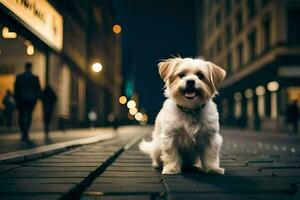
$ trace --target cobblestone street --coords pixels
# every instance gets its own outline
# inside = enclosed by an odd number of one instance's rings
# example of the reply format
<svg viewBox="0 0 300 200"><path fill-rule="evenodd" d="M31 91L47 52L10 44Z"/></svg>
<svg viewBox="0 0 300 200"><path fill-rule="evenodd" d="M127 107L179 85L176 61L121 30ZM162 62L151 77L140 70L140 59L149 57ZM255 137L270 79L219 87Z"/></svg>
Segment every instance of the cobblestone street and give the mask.
<svg viewBox="0 0 300 200"><path fill-rule="evenodd" d="M300 14L300 0L129 0L0 0L0 200L196 200L200 199L219 200L300 200Z"/></svg>
<svg viewBox="0 0 300 200"><path fill-rule="evenodd" d="M221 162L226 171L224 176L205 174L195 170L185 171L179 175L163 176L160 171L151 167L150 159L139 151L137 145L139 140L151 132L152 127L130 127L123 129L117 138L78 147L50 156L25 162L10 161L6 163L2 163L0 167L0 192L2 199L115 199L299 199L300 175L300 137L294 136L251 133L252 132L226 129L222 131L224 139Z"/></svg>

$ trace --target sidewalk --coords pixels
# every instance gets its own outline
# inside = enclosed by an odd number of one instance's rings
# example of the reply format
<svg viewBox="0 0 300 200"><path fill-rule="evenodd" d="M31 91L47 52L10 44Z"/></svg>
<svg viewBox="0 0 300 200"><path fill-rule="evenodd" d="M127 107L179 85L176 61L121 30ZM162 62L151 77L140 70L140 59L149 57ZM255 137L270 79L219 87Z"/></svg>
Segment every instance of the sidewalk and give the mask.
<svg viewBox="0 0 300 200"><path fill-rule="evenodd" d="M65 131L51 131L49 134L49 140L46 140L43 132L42 131L38 131L32 132L29 134L30 142L25 142L20 140L20 134L19 132L3 134L4 133L0 134L0 154L16 151L35 148L36 147L62 142L79 139L92 137L100 134L100 135L104 133L113 133L113 129L111 128L97 128L93 129L69 129Z"/></svg>
<svg viewBox="0 0 300 200"><path fill-rule="evenodd" d="M101 174L121 153L127 150L139 141L143 137L145 133L149 133L152 127L130 126L121 127L119 133L114 139L81 146L64 152L27 162L22 161L12 164L0 163L0 195L2 199L28 199L32 200L49 199L78 199L79 197L95 178Z"/></svg>

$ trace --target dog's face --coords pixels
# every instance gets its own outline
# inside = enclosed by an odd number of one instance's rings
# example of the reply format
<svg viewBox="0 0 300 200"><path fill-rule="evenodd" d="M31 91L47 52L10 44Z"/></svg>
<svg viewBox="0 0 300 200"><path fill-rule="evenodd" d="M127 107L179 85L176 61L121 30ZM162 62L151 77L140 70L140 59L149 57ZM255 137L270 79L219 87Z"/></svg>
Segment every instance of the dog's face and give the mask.
<svg viewBox="0 0 300 200"><path fill-rule="evenodd" d="M192 108L203 104L213 97L217 92L217 87L221 81L225 78L226 72L221 68L210 62L205 61L200 59L182 58L172 58L161 62L158 64L160 77L164 80L166 89L165 91L165 95L173 99L177 104L185 107Z"/></svg>

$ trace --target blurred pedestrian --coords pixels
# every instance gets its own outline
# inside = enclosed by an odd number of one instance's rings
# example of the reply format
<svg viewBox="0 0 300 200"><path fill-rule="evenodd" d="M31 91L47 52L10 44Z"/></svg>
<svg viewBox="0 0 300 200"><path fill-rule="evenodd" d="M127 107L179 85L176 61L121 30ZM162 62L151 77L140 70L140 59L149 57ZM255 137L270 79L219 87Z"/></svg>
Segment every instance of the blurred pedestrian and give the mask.
<svg viewBox="0 0 300 200"><path fill-rule="evenodd" d="M22 140L26 142L29 138L28 137L28 132L31 125L32 115L33 110L40 95L41 90L40 85L39 78L36 76L32 74L32 63L29 62L25 64L25 72L21 74L17 75L16 81L15 82L14 89L15 93L14 94L18 111L19 113L19 124L22 135Z"/></svg>
<svg viewBox="0 0 300 200"><path fill-rule="evenodd" d="M49 128L52 116L52 115L57 98L57 97L54 91L50 85L48 83L45 88L41 93L41 95L40 97L43 103L43 115L44 125L45 139L48 140L49 140Z"/></svg>
<svg viewBox="0 0 300 200"><path fill-rule="evenodd" d="M96 123L98 116L94 109L91 109L89 113L88 114L88 118L90 123L90 127L91 129L95 128L96 124Z"/></svg>
<svg viewBox="0 0 300 200"><path fill-rule="evenodd" d="M295 100L290 104L288 105L287 110L286 116L287 118L287 122L288 124L292 124L293 130L293 131L295 134L298 133L298 123L300 115L299 111L299 107L297 103L297 100Z"/></svg>
<svg viewBox="0 0 300 200"><path fill-rule="evenodd" d="M13 111L15 106L15 102L12 94L10 90L7 90L3 100L2 102L5 108L4 109L4 121L7 128L10 128L12 123L12 121Z"/></svg>
<svg viewBox="0 0 300 200"><path fill-rule="evenodd" d="M109 114L108 119L108 120L110 124L111 127L112 125L115 134L117 134L117 132L119 125L118 119L116 115L114 114Z"/></svg>

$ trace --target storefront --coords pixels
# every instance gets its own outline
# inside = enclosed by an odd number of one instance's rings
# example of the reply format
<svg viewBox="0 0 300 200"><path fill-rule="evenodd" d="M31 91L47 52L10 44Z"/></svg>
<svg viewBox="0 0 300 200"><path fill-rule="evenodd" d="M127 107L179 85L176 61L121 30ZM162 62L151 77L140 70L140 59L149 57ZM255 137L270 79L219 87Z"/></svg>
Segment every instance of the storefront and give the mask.
<svg viewBox="0 0 300 200"><path fill-rule="evenodd" d="M17 74L22 73L26 62L32 62L33 66L33 73L39 76L42 88L48 83L56 93L58 98L53 115L52 129L84 127L88 125L87 113L92 109L96 110L99 116L98 120L99 124L105 125L107 117L112 111L112 101L114 91L119 91L119 87L120 82L115 81L111 84L106 84L111 78L116 76L120 71L111 60L120 59L120 54L115 55L115 48L120 48L120 42L115 43L115 33L107 31L112 29L114 14L111 10L107 10L111 1L68 1L46 0L0 0L0 110L3 110L2 100L7 89L13 91L13 86ZM34 110L33 129L41 129L42 125L42 112L40 102ZM91 64L96 60L100 60L103 65L103 69L101 73L95 73L90 68ZM14 125L13 130L17 130L17 112L14 111ZM3 127L3 122L0 115L0 132Z"/></svg>
<svg viewBox="0 0 300 200"><path fill-rule="evenodd" d="M261 69L239 81L239 83L224 88L220 91L220 95L217 99L220 111L220 119L223 124L233 126L237 126L242 128L246 128L272 131L287 132L291 132L291 127L287 122L287 112L288 108L291 104L296 102L300 109L300 75L299 58L288 56L278 56L274 62L268 64Z"/></svg>
<svg viewBox="0 0 300 200"><path fill-rule="evenodd" d="M13 94L13 88L16 75L24 71L24 66L26 62L31 62L33 66L33 73L39 77L41 87L44 88L46 83L49 83L51 78L51 71L59 71L60 62L59 55L63 47L63 17L47 0L29 0L25 1L13 0L0 0L0 29L1 30L0 45L0 107L2 112L4 107L3 108L2 100L7 90L10 90ZM33 129L40 129L42 125L42 116L41 105L40 101L34 111L33 118ZM17 113L14 111L13 123L13 127L17 127ZM52 87L58 86L58 81L56 79L57 84ZM1 121L0 126L3 126L3 121Z"/></svg>

